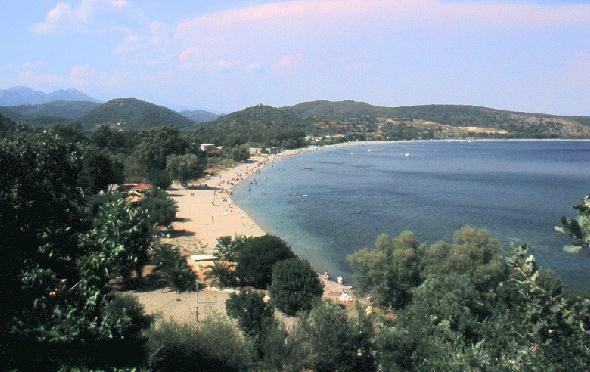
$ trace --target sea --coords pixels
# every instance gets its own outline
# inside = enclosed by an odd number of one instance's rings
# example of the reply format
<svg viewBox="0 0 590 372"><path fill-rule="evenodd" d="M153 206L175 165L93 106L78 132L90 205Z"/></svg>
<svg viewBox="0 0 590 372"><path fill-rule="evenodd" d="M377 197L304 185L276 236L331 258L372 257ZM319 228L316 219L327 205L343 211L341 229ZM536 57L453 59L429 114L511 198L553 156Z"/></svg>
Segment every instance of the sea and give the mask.
<svg viewBox="0 0 590 372"><path fill-rule="evenodd" d="M562 216L574 217L577 211L571 208L590 192L590 141L418 141L362 144L327 148L286 158L269 166L237 187L234 192L234 200L265 230L286 240L297 254L308 259L317 271L350 279L350 270L345 257L363 247L372 245L378 234L385 233L395 236L405 229L413 231L421 243L451 240L455 231L465 225L487 229L502 242L505 250L512 244L527 244L541 266L549 267L571 288L586 292L590 291L590 254L588 250L573 254L563 252L562 248L573 240L554 231Z"/></svg>

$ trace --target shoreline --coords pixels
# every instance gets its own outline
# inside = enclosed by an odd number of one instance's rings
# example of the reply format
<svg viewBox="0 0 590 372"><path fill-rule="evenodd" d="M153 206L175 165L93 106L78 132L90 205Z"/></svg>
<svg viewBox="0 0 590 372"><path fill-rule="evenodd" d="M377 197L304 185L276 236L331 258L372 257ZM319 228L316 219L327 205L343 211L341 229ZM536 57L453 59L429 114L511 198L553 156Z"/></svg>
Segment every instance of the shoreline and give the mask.
<svg viewBox="0 0 590 372"><path fill-rule="evenodd" d="M222 236L261 236L268 233L260 224L234 201L233 192L236 187L259 173L263 168L271 166L285 158L311 152L356 146L440 142L462 143L469 142L520 142L549 141L553 142L566 141L590 141L590 140L564 139L482 139L470 140L444 139L440 140L377 141L355 141L321 146L313 145L297 149L288 150L276 155L263 155L253 156L249 163L241 163L234 167L220 170L214 173L193 181L192 184L205 184L208 188L198 189L184 189L177 187L169 192L178 205L177 221L173 223L174 230L187 232L183 237L173 239L173 243L179 246L184 255L190 255L198 252L210 254L214 251L217 239ZM182 248L183 242L188 243L186 247Z"/></svg>

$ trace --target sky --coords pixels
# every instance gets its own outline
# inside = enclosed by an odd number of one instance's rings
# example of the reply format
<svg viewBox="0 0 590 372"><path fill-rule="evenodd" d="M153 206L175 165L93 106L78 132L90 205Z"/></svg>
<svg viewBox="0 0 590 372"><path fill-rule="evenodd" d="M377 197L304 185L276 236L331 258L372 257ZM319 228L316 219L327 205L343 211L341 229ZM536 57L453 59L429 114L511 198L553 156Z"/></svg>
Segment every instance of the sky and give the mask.
<svg viewBox="0 0 590 372"><path fill-rule="evenodd" d="M352 99L378 105L393 106L439 103L480 105L503 109L570 115L590 115L590 1L450 0L312 0L268 1L242 0L229 1L179 0L2 0L0 14L0 89L15 86L25 86L48 92L56 89L75 88L101 100L119 97L134 97L178 109L204 109L219 113L226 113L259 103L281 106L319 99L337 100Z"/></svg>

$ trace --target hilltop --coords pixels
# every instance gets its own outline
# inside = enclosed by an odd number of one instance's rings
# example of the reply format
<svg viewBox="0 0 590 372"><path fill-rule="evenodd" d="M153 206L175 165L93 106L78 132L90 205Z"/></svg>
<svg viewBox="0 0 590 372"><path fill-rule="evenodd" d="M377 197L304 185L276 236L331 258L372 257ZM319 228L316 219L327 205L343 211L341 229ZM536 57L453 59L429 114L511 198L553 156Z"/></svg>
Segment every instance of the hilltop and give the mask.
<svg viewBox="0 0 590 372"><path fill-rule="evenodd" d="M92 129L98 126L105 125L116 126L122 129L131 130L141 130L171 125L177 128L191 128L195 125L193 121L163 106L159 106L151 103L133 98L118 98L109 101L99 106L84 116L80 118L80 122L88 129Z"/></svg>
<svg viewBox="0 0 590 372"><path fill-rule="evenodd" d="M12 88L0 90L0 106L38 105L54 101L78 101L99 102L85 93L75 89L62 89L48 93L38 91L25 87L14 87Z"/></svg>
<svg viewBox="0 0 590 372"><path fill-rule="evenodd" d="M209 141L220 144L230 146L242 143L248 143L264 145L279 145L287 147L294 147L302 141L307 127L307 122L297 115L285 110L263 105L257 105L221 117L202 128L200 132L201 136Z"/></svg>

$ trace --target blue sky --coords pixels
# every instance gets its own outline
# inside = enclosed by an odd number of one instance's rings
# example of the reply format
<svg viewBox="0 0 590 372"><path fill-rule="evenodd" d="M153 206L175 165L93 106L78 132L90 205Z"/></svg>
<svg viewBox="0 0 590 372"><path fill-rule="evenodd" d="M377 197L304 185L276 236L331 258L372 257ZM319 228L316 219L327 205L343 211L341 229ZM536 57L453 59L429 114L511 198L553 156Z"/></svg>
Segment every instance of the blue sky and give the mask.
<svg viewBox="0 0 590 372"><path fill-rule="evenodd" d="M387 106L438 103L472 104L525 111L590 116L590 1L358 0L227 1L67 0L2 0L0 16L0 88L22 85L45 91L74 87L103 100L118 97L135 97L176 108L200 108L218 112L229 112L261 102L277 106L318 99L354 99Z"/></svg>

